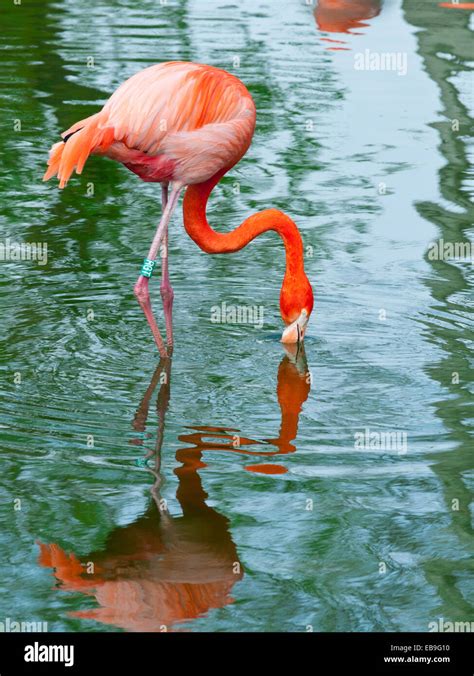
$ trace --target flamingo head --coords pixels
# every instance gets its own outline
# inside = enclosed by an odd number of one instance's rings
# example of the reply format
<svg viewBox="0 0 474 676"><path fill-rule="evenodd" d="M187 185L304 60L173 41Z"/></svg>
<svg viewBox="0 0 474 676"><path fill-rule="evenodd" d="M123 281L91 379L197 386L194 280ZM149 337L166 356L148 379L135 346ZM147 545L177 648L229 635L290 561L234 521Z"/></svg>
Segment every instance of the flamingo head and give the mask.
<svg viewBox="0 0 474 676"><path fill-rule="evenodd" d="M287 325L282 334L281 342L285 344L297 344L302 343L313 307L313 293L311 285L305 273L303 272L295 277L285 278L280 297L280 308L283 320Z"/></svg>
<svg viewBox="0 0 474 676"><path fill-rule="evenodd" d="M306 309L303 309L296 319L294 321L287 325L282 334L281 342L285 344L298 344L303 341L309 318L309 316Z"/></svg>

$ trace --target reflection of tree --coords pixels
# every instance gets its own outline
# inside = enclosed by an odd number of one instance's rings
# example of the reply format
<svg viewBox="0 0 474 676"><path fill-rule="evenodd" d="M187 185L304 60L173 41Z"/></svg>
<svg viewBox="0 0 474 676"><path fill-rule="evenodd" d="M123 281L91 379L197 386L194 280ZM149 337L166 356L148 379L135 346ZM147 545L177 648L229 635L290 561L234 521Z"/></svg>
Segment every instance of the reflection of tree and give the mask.
<svg viewBox="0 0 474 676"><path fill-rule="evenodd" d="M60 53L61 43L62 22L67 13L63 4L47 0L35 3L24 3L16 7L12 4L2 14L3 33L13 44L22 46L22 56L15 59L14 66L16 83L24 88L24 96L19 105L31 104L31 97L41 93L41 99L37 100L46 103L52 109L61 129L69 126L74 118L74 113L70 106L64 106L64 97L80 102L84 102L104 98L105 93L89 86L84 86L68 77L70 73ZM33 58L28 58L28 49L31 49ZM20 106L18 113L23 113Z"/></svg>
<svg viewBox="0 0 474 676"><path fill-rule="evenodd" d="M296 450L291 442L296 437L299 413L310 389L304 352L284 356L279 368L277 392L282 414L280 433L277 439L260 442L237 435L237 430L206 426L194 427L192 433L180 435L180 440L194 445L177 450L176 458L182 465L174 470L179 482L176 495L182 510L182 516L171 516L160 494L161 478L161 457L166 413L170 400L171 364L170 360L160 362L136 412L132 427L139 433L145 432L151 399L159 383L156 405L158 425L155 449L144 457L154 465L149 468L155 479L151 492L153 498L145 514L129 525L116 528L109 536L103 549L82 557L83 562L93 562L93 569L87 570L74 554L68 555L56 544L40 544L40 565L53 568L64 590L81 592L96 599L100 607L74 613L75 617L94 620L131 631L157 631L194 618L232 602L230 595L233 586L243 575L236 548L231 536L228 519L206 504L207 494L203 489L198 470L206 466L202 460L203 452L224 451L254 455L272 455L285 454ZM263 451L248 451L248 445L259 445ZM266 465L270 470L276 472L279 466ZM278 450L265 450L272 443Z"/></svg>
<svg viewBox="0 0 474 676"><path fill-rule="evenodd" d="M426 338L444 352L444 356L427 369L427 374L449 391L450 397L444 397L435 407L436 413L442 421L457 448L433 454L431 467L442 481L447 506L455 532L463 544L473 545L469 506L471 496L463 477L472 468L472 432L467 423L471 398L468 387L471 379L469 346L466 337L466 306L462 298L467 295L469 286L461 267L451 262L430 260L426 257L427 262L432 266L433 274L425 279L434 300L430 312L425 318ZM419 213L438 227L440 237L449 242L466 241L466 230L472 225L473 209L462 183L467 179L469 163L464 139L472 123L452 79L469 70L465 63L472 59L472 34L468 28L469 12L444 10L435 3L404 1L405 18L420 30L417 34L420 55L429 74L439 87L446 121L434 124L441 136L440 148L448 163L440 170L440 191L443 197L454 205L456 209L450 210L430 201L417 204ZM425 571L428 578L438 589L443 605L439 611L449 616L467 612L467 604L456 586L457 578L473 566L466 559L459 561L446 561L436 559L425 563ZM456 384L455 373L459 374L459 384Z"/></svg>
<svg viewBox="0 0 474 676"><path fill-rule="evenodd" d="M15 60L14 71L15 83L21 82L24 88L15 115L23 120L22 137L31 137L31 145L27 146L30 153L23 162L23 181L27 182L26 170L32 166L31 147L44 148L43 162L39 165L36 161L33 165L36 172L31 179L33 183L40 183L47 157L48 149L53 141L58 140L60 132L71 124L73 120L95 112L94 107L90 102L106 98L106 94L98 89L83 85L69 77L70 73L61 55L62 39L62 23L67 14L66 8L60 3L45 0L37 3L24 3L15 7L12 2L2 17L2 23L13 44L20 43L23 51L22 57ZM28 226L27 240L32 241L54 241L55 255L57 260L68 255L68 239L49 235L49 230L55 233L59 224L69 223L68 201L59 196L44 209L45 221L37 221ZM78 253L81 258L86 258L87 242L95 236L95 219L89 219L92 225L87 234L82 230ZM3 152L4 163L12 162L10 170L13 176L18 173L19 152ZM33 50L30 59L27 55L29 48ZM65 100L76 102L65 105ZM55 136L49 137L52 130ZM111 172L117 171L113 166Z"/></svg>

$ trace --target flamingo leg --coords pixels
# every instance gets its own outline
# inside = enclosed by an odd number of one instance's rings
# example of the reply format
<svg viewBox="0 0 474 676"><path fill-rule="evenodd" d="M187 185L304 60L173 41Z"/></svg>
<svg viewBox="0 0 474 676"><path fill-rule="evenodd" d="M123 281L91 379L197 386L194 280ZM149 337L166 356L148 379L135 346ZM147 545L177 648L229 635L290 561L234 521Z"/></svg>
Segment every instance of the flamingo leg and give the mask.
<svg viewBox="0 0 474 676"><path fill-rule="evenodd" d="M161 247L162 267L162 273L160 289L165 317L167 343L168 347L172 348L173 344L172 313L174 294L170 281L169 274L168 243L168 227L167 225L163 238L163 242ZM162 185L162 197L163 209L166 206L168 198L168 185Z"/></svg>
<svg viewBox="0 0 474 676"><path fill-rule="evenodd" d="M169 356L155 319L152 309L149 292L149 277L140 274L134 287L134 292L143 311L150 327L161 357L165 358ZM182 187L181 185L176 185L172 190L169 199L166 200L161 218L147 256L148 260L155 261L163 238L167 232L169 222L178 200ZM163 200L166 194L162 193Z"/></svg>

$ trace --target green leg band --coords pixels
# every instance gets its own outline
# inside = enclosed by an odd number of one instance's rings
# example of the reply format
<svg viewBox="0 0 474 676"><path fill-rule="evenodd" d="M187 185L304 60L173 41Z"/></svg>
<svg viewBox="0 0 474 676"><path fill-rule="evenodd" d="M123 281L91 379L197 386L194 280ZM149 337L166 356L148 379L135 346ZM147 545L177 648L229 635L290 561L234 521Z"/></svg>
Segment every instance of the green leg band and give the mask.
<svg viewBox="0 0 474 676"><path fill-rule="evenodd" d="M156 261L151 259L145 258L139 275L149 278L151 277L154 269L156 265Z"/></svg>

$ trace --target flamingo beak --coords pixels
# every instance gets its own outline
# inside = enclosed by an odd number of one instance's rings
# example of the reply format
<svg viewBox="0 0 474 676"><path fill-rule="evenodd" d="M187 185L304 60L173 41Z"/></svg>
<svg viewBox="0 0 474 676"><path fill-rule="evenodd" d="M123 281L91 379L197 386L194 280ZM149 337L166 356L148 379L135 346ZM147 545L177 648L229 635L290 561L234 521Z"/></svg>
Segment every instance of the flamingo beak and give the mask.
<svg viewBox="0 0 474 676"><path fill-rule="evenodd" d="M307 311L303 309L298 318L286 327L282 335L281 342L285 344L298 344L303 342L304 337L309 318Z"/></svg>

